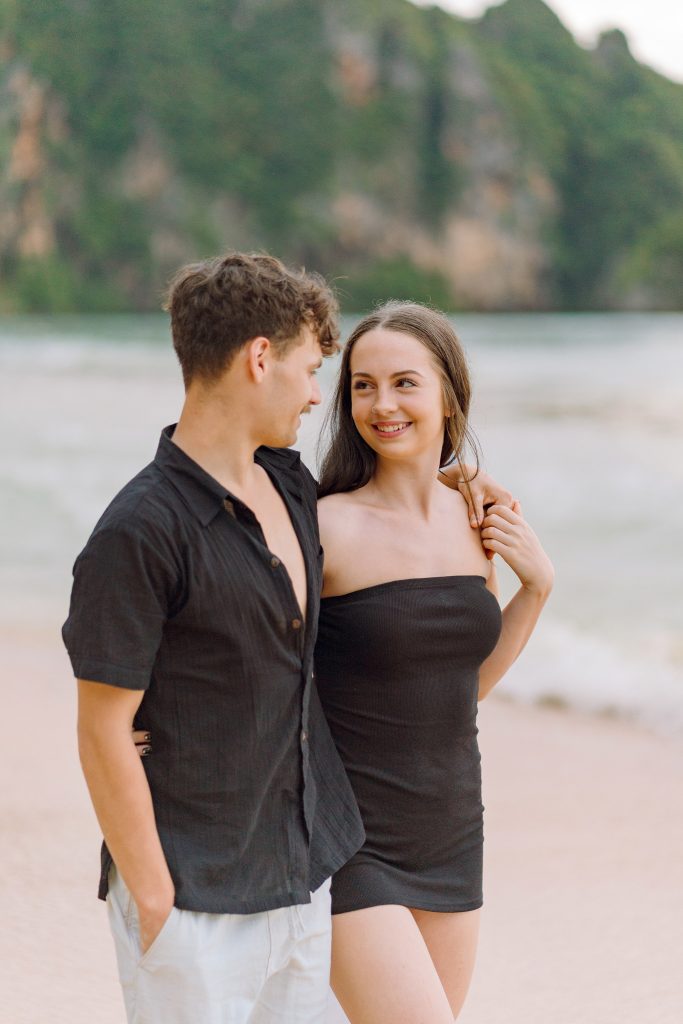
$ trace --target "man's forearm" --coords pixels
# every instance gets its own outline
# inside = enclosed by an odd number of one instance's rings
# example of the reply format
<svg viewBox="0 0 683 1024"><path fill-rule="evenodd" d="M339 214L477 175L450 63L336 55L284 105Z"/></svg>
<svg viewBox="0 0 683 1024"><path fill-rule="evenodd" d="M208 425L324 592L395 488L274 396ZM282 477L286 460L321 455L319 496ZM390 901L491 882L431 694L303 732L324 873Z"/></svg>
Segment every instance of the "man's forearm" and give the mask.
<svg viewBox="0 0 683 1024"><path fill-rule="evenodd" d="M118 723L114 726L109 722L100 724L79 721L79 751L83 770L94 807L108 848L141 913L167 913L173 904L174 888L158 835L151 796L144 769L136 750L129 727L126 723Z"/></svg>

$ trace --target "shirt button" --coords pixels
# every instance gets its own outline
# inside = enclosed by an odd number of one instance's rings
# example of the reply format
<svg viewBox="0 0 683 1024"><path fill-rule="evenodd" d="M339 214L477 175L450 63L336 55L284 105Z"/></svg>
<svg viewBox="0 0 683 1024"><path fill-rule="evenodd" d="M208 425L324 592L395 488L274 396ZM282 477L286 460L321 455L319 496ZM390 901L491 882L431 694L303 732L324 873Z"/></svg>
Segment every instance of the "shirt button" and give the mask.
<svg viewBox="0 0 683 1024"><path fill-rule="evenodd" d="M301 740L302 742L306 742L308 738L308 733L306 730L302 730L301 733Z"/></svg>
<svg viewBox="0 0 683 1024"><path fill-rule="evenodd" d="M296 618L292 620L291 625L294 630L299 630L301 627L302 623L300 619Z"/></svg>
<svg viewBox="0 0 683 1024"><path fill-rule="evenodd" d="M272 568L276 568L280 566L280 561L277 557L273 556L270 561Z"/></svg>

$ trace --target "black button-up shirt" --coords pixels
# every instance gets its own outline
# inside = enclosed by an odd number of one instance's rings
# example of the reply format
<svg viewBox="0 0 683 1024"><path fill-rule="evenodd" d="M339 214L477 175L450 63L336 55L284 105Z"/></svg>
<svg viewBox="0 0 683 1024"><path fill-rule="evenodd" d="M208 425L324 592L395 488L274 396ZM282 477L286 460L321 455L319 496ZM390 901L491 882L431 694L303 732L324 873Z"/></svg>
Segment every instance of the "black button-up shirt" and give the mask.
<svg viewBox="0 0 683 1024"><path fill-rule="evenodd" d="M70 612L62 632L76 677L145 692L134 726L153 732L153 753L143 761L152 795L158 831L176 890L176 907L199 911L247 914L310 901L310 894L361 846L364 834L357 806L325 721L314 682L313 663L322 576L322 556L317 527L315 482L295 451L261 448L254 454L284 500L303 553L307 572L307 619L305 625L287 570L269 549L256 516L171 441L172 427L163 432L155 460L123 488L102 516L76 562ZM111 857L104 846L99 896L105 898Z"/></svg>

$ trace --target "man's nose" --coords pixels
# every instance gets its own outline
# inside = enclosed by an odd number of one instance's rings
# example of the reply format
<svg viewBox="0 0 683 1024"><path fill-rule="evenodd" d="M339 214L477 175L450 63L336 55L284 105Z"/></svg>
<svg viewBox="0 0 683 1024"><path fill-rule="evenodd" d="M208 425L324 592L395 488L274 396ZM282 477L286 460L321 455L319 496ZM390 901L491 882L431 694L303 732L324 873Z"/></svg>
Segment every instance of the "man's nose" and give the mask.
<svg viewBox="0 0 683 1024"><path fill-rule="evenodd" d="M309 400L309 405L318 405L321 403L322 399L320 387L317 378L313 377L312 380L311 392L311 396Z"/></svg>

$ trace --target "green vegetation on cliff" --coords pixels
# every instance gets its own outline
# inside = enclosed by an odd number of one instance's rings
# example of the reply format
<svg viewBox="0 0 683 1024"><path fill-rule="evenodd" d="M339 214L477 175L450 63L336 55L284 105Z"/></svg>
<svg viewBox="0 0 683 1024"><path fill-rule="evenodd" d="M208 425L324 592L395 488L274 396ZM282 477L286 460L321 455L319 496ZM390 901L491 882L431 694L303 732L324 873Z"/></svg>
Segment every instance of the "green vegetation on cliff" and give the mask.
<svg viewBox="0 0 683 1024"><path fill-rule="evenodd" d="M683 212L683 87L670 82L633 60L624 36L618 29L603 35L595 52L583 51L541 0L508 0L502 7L491 9L482 21L481 30L497 47L496 59L508 65L507 86L513 77L517 96L534 97L534 132L526 135L525 144L550 170L560 195L555 254L558 292L563 304L573 307L620 304L630 289L622 271L623 262L636 266L635 252L641 251L641 263L651 246L651 236L672 236ZM671 289L668 283L662 291L672 304L683 305L683 278ZM524 123L527 105L522 100L512 112L516 123ZM657 284L652 277L648 283L655 297ZM682 236L673 244L673 252L683 244ZM649 275L644 264L643 286Z"/></svg>
<svg viewBox="0 0 683 1024"><path fill-rule="evenodd" d="M683 89L633 60L621 32L605 33L595 51L582 49L542 0L509 0L472 23L401 0L169 0L0 0L0 287L0 308L40 310L156 308L166 277L179 263L229 247L268 247L288 260L305 262L336 278L346 308L363 308L391 294L469 308L683 308Z"/></svg>

